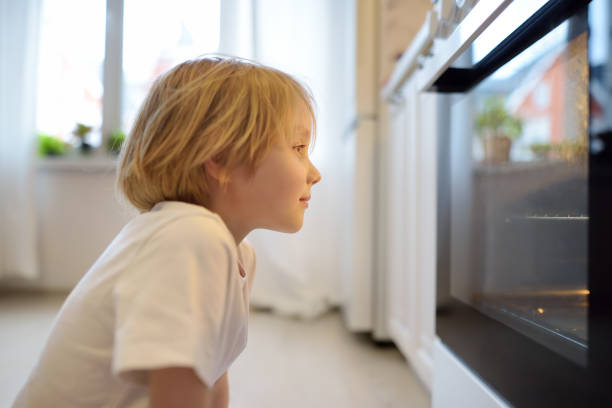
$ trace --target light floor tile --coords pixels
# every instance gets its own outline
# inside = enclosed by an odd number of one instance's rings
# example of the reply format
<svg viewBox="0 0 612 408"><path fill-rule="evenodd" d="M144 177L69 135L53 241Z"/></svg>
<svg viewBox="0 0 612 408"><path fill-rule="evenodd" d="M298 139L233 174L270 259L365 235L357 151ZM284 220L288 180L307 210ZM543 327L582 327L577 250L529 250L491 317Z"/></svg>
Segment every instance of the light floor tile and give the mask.
<svg viewBox="0 0 612 408"><path fill-rule="evenodd" d="M306 321L283 317L260 311L251 311L248 347L229 370L231 408L322 407L346 408L429 407L431 398L396 348L389 345L376 345L367 335L350 333L343 326L340 313L333 311L313 320ZM45 342L55 316L65 297L61 294L0 293L0 407L8 407L30 372Z"/></svg>

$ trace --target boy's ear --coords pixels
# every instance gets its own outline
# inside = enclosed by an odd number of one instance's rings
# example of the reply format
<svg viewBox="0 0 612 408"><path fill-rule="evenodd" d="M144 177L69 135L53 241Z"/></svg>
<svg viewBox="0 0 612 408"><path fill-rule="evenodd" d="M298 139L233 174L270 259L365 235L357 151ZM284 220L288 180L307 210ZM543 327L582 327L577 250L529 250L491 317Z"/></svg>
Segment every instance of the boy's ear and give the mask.
<svg viewBox="0 0 612 408"><path fill-rule="evenodd" d="M206 160L204 163L204 167L207 175L211 177L217 181L219 181L221 176L221 167L217 161L213 158L213 159Z"/></svg>

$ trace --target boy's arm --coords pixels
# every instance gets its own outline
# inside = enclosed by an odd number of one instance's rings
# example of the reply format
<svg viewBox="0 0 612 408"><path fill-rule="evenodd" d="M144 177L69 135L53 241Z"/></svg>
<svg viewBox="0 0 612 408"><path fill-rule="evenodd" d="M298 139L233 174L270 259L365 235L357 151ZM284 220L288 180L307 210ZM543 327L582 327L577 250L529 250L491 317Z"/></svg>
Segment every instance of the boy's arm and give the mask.
<svg viewBox="0 0 612 408"><path fill-rule="evenodd" d="M227 371L214 383L212 391L212 408L229 408L229 384L227 375Z"/></svg>
<svg viewBox="0 0 612 408"><path fill-rule="evenodd" d="M208 387L201 381L192 368L186 367L167 367L169 368L155 369L150 371L149 376L149 408L156 408L182 407L187 408L217 408L217 405L213 405L213 401L214 389L219 381L214 385L212 389Z"/></svg>
<svg viewBox="0 0 612 408"><path fill-rule="evenodd" d="M193 407L202 408L227 408L229 405L229 384L226 372L216 381L212 388L207 387L199 378L193 369L188 367L170 367L159 369L151 370L149 377L149 405L151 408L182 407L189 408Z"/></svg>

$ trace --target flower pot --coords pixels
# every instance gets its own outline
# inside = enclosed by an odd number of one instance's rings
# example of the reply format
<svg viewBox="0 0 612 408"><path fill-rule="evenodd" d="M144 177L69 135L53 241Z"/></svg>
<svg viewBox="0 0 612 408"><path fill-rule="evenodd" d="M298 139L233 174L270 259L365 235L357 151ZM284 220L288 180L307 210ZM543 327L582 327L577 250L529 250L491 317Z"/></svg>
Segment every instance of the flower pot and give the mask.
<svg viewBox="0 0 612 408"><path fill-rule="evenodd" d="M505 136L488 135L483 138L484 156L484 160L486 163L495 164L505 163L509 162L510 156L510 151L512 142L510 138Z"/></svg>
<svg viewBox="0 0 612 408"><path fill-rule="evenodd" d="M92 152L93 146L90 144L86 142L82 141L79 145L79 149L81 153L81 154L86 155L90 154Z"/></svg>

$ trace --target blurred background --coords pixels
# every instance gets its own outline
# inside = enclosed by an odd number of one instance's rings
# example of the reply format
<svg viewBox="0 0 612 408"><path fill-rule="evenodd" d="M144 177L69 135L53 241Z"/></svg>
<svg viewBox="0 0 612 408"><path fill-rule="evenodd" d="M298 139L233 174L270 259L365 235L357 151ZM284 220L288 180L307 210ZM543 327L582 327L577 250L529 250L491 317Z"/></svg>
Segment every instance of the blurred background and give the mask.
<svg viewBox="0 0 612 408"><path fill-rule="evenodd" d="M330 406L429 406L429 392L405 360L405 349L398 350L387 332L384 314L387 303L378 271L376 229L378 94L432 6L431 0L203 0L149 1L137 0L0 0L0 191L0 330L3 351L0 388L8 403L31 369L61 302L123 226L137 213L118 201L113 187L117 152L153 79L178 63L205 53L220 53L249 58L286 71L311 88L317 104L318 134L312 160L324 177L315 189L302 231L292 235L257 230L247 237L258 253L258 274L252 291L253 322L248 350L237 364L235 385L232 390L233 406L298 406L295 391L308 381L328 385L320 403L305 398L309 405ZM294 396L272 401L267 387L284 382ZM252 375L264 363L277 368L270 378Z"/></svg>

